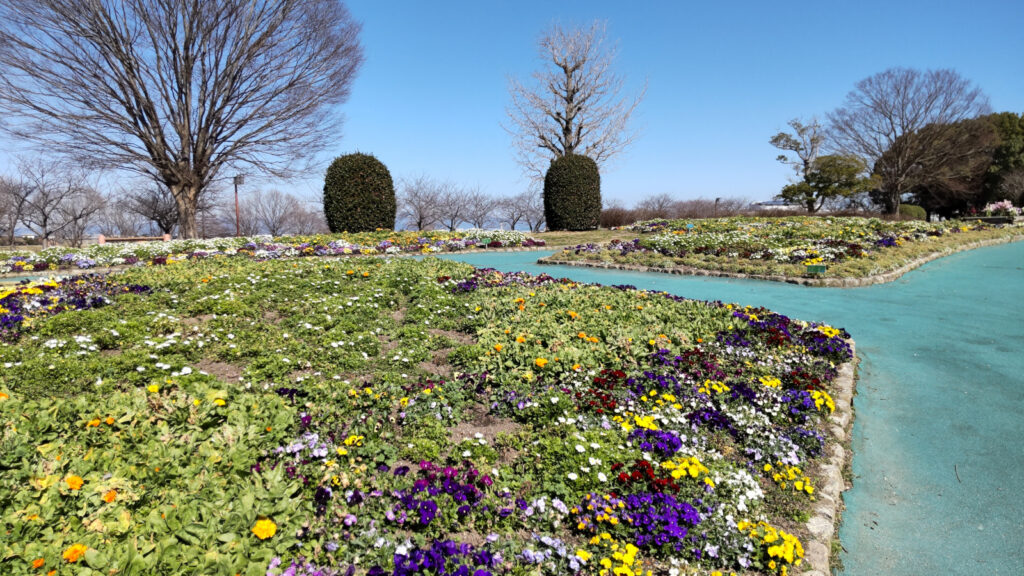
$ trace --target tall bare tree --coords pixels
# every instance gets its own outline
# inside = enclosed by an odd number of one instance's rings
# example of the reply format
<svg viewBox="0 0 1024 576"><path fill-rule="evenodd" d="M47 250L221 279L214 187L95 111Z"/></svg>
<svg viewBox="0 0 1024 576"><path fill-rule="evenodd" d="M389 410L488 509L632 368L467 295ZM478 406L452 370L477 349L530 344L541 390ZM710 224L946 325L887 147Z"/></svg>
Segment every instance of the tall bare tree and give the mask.
<svg viewBox="0 0 1024 576"><path fill-rule="evenodd" d="M277 176L288 176L298 161L310 158L337 136L335 106L344 101L363 58L357 37L360 28L339 0L227 0L203 1L155 0L0 0L0 110L11 120L3 127L15 136L70 155L83 162L138 171L167 186L177 204L181 236L197 237L196 213L201 194L224 171L245 166Z"/></svg>
<svg viewBox="0 0 1024 576"><path fill-rule="evenodd" d="M424 174L414 178L404 179L400 184L398 217L403 221L405 225L420 230L428 229L440 220L439 207L445 190L446 184L439 183Z"/></svg>
<svg viewBox="0 0 1024 576"><path fill-rule="evenodd" d="M893 68L860 81L847 96L845 105L828 115L833 145L838 151L859 156L869 165L874 165L874 172L879 176L886 212L896 213L904 193L908 192L923 171L922 166L943 164L942 156L955 151L941 145L956 122L986 113L989 109L987 97L980 90L954 71L946 69L922 71L904 68Z"/></svg>
<svg viewBox="0 0 1024 576"><path fill-rule="evenodd" d="M646 91L646 87L633 97L623 96L624 78L611 70L617 50L607 44L605 23L595 22L589 27L565 29L557 25L552 26L539 40L539 52L545 68L534 73L531 87L512 77L509 81L511 104L507 110L508 122L504 129L512 136L518 162L533 182L541 182L551 160L569 154L581 154L590 157L600 166L624 150L636 137L636 132L630 129L630 120Z"/></svg>

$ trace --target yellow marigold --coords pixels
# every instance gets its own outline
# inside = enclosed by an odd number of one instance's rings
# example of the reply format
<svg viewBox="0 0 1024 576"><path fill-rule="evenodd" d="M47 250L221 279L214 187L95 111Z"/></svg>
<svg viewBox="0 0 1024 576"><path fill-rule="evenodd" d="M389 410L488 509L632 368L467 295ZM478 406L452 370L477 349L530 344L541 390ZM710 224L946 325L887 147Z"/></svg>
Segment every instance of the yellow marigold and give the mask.
<svg viewBox="0 0 1024 576"><path fill-rule="evenodd" d="M220 398L218 398L213 400L213 403L218 406L224 406L226 403L226 401Z"/></svg>
<svg viewBox="0 0 1024 576"><path fill-rule="evenodd" d="M72 490L78 490L83 486L84 480L79 476L75 475L71 475L67 477L66 476L65 481Z"/></svg>
<svg viewBox="0 0 1024 576"><path fill-rule="evenodd" d="M542 368L549 362L547 359L543 358L536 358L535 363L538 367Z"/></svg>
<svg viewBox="0 0 1024 576"><path fill-rule="evenodd" d="M262 540L270 538L276 533L277 526L270 518L260 517L252 529L252 533Z"/></svg>
<svg viewBox="0 0 1024 576"><path fill-rule="evenodd" d="M99 426L101 421L98 419L93 419L89 421L88 420L87 427L97 427Z"/></svg>
<svg viewBox="0 0 1024 576"><path fill-rule="evenodd" d="M85 554L88 549L86 545L78 543L71 546L63 552L63 559L70 563L75 563Z"/></svg>
<svg viewBox="0 0 1024 576"><path fill-rule="evenodd" d="M500 344L496 344L493 346L494 350L499 352L502 350L503 346Z"/></svg>
<svg viewBox="0 0 1024 576"><path fill-rule="evenodd" d="M156 384L152 384L147 387L147 390L151 393L157 393L159 390L159 386Z"/></svg>
<svg viewBox="0 0 1024 576"><path fill-rule="evenodd" d="M112 503L117 497L118 492L114 489L111 489L103 494L102 499L108 503Z"/></svg>

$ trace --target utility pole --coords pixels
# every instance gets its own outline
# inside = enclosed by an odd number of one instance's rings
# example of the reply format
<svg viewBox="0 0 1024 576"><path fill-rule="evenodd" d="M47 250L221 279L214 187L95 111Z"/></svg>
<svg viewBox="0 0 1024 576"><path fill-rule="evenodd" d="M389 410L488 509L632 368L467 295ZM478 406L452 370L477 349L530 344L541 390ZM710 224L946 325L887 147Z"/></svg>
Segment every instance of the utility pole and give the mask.
<svg viewBox="0 0 1024 576"><path fill-rule="evenodd" d="M240 222L239 209L238 186L244 184L244 175L240 174L234 176L233 181L234 185L235 199L236 232L236 237L240 236Z"/></svg>
<svg viewBox="0 0 1024 576"><path fill-rule="evenodd" d="M721 199L720 197L716 198L715 197L714 208L714 217L717 218L718 214L718 206Z"/></svg>

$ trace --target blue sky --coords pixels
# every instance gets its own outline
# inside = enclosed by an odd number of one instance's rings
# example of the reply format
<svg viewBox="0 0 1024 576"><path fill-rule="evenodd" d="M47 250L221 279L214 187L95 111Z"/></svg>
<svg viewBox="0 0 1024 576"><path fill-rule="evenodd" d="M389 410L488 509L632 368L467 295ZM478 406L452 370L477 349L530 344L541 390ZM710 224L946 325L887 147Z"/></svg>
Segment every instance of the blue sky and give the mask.
<svg viewBox="0 0 1024 576"><path fill-rule="evenodd" d="M720 2L659 1L349 0L350 12L363 24L362 41L367 59L342 110L346 118L342 135L323 158L357 150L372 153L386 163L396 179L423 174L481 188L492 195L512 195L528 186L514 160L510 139L501 127L508 102L507 77L526 78L538 67L536 40L551 23L587 25L595 19L607 20L609 38L619 43L617 71L626 77L627 92L638 90L646 80L649 88L634 120L641 133L632 147L602 174L603 195L630 204L647 195L667 193L680 198L743 197L752 200L767 200L784 185L792 171L777 162L768 139L794 117L822 116L839 105L857 81L891 67L952 68L979 85L989 96L994 110L1024 112L1024 4L1017 0L998 1ZM322 187L322 171L280 187L314 197Z"/></svg>

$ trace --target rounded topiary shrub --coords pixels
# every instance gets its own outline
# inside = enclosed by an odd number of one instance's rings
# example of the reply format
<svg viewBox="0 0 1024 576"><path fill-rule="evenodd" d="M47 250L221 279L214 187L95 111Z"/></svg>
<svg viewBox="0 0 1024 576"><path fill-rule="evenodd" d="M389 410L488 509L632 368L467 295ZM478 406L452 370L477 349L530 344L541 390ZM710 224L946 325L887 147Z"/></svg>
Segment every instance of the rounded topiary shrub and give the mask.
<svg viewBox="0 0 1024 576"><path fill-rule="evenodd" d="M326 173L324 188L324 211L329 228L333 233L373 231L377 229L394 229L397 206L394 185L389 171L385 165L372 155L360 153L354 153L338 157L332 162Z"/></svg>
<svg viewBox="0 0 1024 576"><path fill-rule="evenodd" d="M898 211L902 217L906 218L922 220L927 220L927 213L923 207L915 205L905 204L899 204Z"/></svg>
<svg viewBox="0 0 1024 576"><path fill-rule="evenodd" d="M596 162L591 158L580 155L567 155L556 159L551 163L545 178L543 195L546 223L549 230L592 230L598 228L601 211L600 176Z"/></svg>

